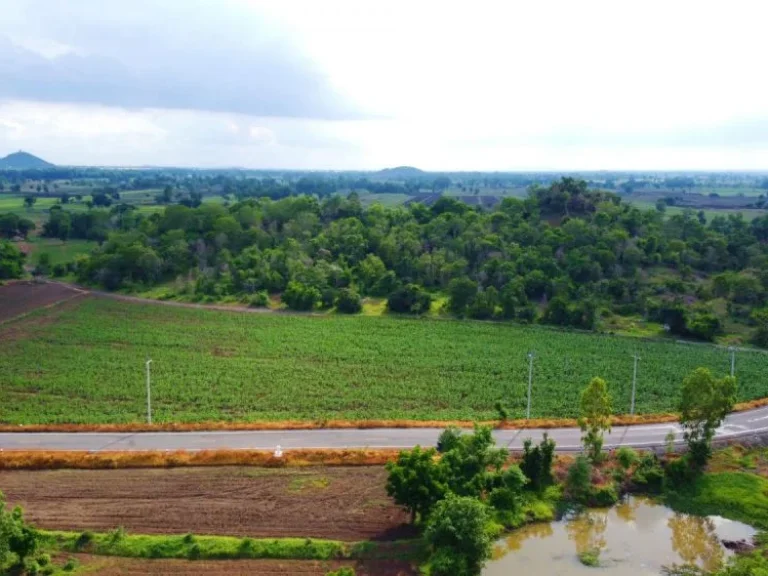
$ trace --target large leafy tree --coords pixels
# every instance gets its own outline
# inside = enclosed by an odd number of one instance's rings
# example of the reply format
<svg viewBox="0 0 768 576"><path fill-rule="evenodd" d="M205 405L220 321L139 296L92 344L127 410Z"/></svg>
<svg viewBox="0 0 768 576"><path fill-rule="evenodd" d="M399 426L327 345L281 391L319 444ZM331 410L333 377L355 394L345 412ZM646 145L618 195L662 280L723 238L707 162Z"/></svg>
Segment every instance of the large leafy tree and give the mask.
<svg viewBox="0 0 768 576"><path fill-rule="evenodd" d="M22 276L23 272L23 266L25 258L24 254L20 252L16 246L10 242L0 240L0 280L18 278Z"/></svg>
<svg viewBox="0 0 768 576"><path fill-rule="evenodd" d="M736 392L737 388L735 378L728 376L717 380L707 368L698 368L683 380L681 399L679 407L681 424L684 429L684 436L694 463L700 466L706 462L711 454L711 442L716 430L720 425L727 414L732 410L736 400Z"/></svg>

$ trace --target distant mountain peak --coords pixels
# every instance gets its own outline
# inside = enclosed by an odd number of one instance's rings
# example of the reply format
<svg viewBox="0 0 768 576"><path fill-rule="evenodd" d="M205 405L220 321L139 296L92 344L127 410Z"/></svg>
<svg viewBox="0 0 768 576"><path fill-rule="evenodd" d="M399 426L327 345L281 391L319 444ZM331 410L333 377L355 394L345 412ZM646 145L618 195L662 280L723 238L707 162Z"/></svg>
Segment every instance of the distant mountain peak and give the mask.
<svg viewBox="0 0 768 576"><path fill-rule="evenodd" d="M0 169L41 169L54 167L54 164L48 162L38 157L26 152L20 150L20 151L10 154L3 158L0 158Z"/></svg>
<svg viewBox="0 0 768 576"><path fill-rule="evenodd" d="M414 178L424 176L425 172L417 168L410 166L397 166L399 167L387 168L379 171L376 175L394 178Z"/></svg>

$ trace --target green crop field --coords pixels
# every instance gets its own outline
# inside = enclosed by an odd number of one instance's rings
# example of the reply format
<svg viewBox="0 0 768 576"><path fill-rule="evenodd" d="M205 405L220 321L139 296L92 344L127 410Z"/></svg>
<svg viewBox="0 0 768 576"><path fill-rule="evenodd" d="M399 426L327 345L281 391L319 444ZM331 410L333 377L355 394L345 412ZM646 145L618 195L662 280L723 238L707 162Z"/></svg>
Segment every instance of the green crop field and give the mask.
<svg viewBox="0 0 768 576"><path fill-rule="evenodd" d="M87 298L76 305L39 311L0 327L0 398L0 421L8 423L92 423L141 421L145 416L145 359L151 356L154 418L157 422L218 420L353 419L494 419L494 403L502 401L516 418L524 416L528 371L527 351L534 350L533 417L574 417L580 392L593 375L608 380L617 413L629 411L633 352L641 355L637 396L638 412L670 411L674 407L682 378L696 367L705 366L722 376L729 370L729 353L724 348L565 332L506 324L386 317L304 316L273 313L253 314L189 309ZM736 354L741 401L767 395L766 355L747 351Z"/></svg>

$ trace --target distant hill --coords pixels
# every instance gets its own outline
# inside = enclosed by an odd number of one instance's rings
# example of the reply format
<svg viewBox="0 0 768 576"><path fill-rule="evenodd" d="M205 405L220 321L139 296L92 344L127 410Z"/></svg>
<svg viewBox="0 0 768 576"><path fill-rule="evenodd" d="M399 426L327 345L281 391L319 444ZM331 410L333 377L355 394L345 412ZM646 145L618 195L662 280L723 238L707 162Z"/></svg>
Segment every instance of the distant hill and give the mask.
<svg viewBox="0 0 768 576"><path fill-rule="evenodd" d="M38 157L23 151L19 151L0 159L0 169L41 169L54 167L54 165Z"/></svg>
<svg viewBox="0 0 768 576"><path fill-rule="evenodd" d="M377 176L393 179L401 179L418 178L423 176L427 173L417 168L408 166L401 166L397 167L383 169L376 173Z"/></svg>

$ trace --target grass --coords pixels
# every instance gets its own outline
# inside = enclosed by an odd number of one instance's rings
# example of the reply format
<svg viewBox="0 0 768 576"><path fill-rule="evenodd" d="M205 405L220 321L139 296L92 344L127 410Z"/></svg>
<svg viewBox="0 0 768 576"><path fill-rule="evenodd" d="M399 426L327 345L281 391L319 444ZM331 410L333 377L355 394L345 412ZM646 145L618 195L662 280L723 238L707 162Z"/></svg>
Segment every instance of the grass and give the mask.
<svg viewBox="0 0 768 576"><path fill-rule="evenodd" d="M41 254L45 253L49 254L51 265L70 262L74 260L76 256L90 253L98 244L92 241L75 239L64 242L58 239L38 237L30 238L29 243L31 247L31 251L29 257L29 262L36 264Z"/></svg>
<svg viewBox="0 0 768 576"><path fill-rule="evenodd" d="M768 529L768 479L757 475L743 472L720 472L701 475L689 488L667 494L666 502L675 509L684 512L697 515L718 515L746 523L761 529Z"/></svg>
<svg viewBox="0 0 768 576"><path fill-rule="evenodd" d="M315 560L345 559L360 557L376 545L372 543L349 544L339 541L304 538L257 539L220 536L172 535L133 535L117 530L109 533L50 531L41 531L44 546L49 549L69 553L88 553L98 555L138 558L167 559L173 558L199 560L210 559L216 560L231 559L292 559Z"/></svg>
<svg viewBox="0 0 768 576"><path fill-rule="evenodd" d="M642 357L637 386L638 414L668 412L675 407L682 378L701 365L723 376L730 367L729 351L705 345L685 345L495 323L420 319L238 313L127 303L103 299L85 299L66 307L37 312L3 327L10 335L0 348L3 377L0 381L0 421L7 424L102 423L131 423L145 420L145 359L152 357L153 418L157 423L222 421L353 420L495 420L497 401L508 407L511 419L525 416L529 350L534 350L532 418L575 417L581 390L597 374L608 381L616 413L629 412L634 352ZM739 400L763 397L766 391L765 355L757 353L738 353Z"/></svg>

